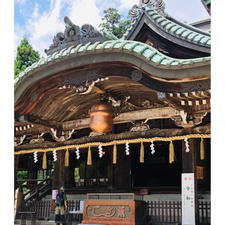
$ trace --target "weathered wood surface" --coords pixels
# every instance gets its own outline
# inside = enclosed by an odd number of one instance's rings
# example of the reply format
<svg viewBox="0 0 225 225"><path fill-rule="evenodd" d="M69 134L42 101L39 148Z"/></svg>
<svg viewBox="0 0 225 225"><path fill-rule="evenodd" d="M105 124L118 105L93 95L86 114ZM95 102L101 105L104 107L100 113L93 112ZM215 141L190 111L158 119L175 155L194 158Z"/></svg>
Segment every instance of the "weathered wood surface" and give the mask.
<svg viewBox="0 0 225 225"><path fill-rule="evenodd" d="M52 121L41 121L35 120L41 124L34 124L34 127L30 127L32 126L27 122L19 122L15 123L15 127L17 127L16 131L15 132L16 136L29 135L33 134L37 134L49 132L51 133L50 129L51 127L58 128L63 131L75 129L76 130L87 128L88 128L90 123L90 119L88 118L83 118L85 119L81 119L64 122L61 123ZM121 113L117 116L114 118L113 123L116 124L124 123L133 121L137 120L146 119L152 120L153 119L161 119L170 118L174 116L179 116L180 112L177 110L171 107L162 107L160 108L156 108L141 110L132 111L123 113ZM29 124L29 129L25 127Z"/></svg>
<svg viewBox="0 0 225 225"><path fill-rule="evenodd" d="M137 99L137 97L148 97L152 98L156 93L157 91L164 92L185 92L207 90L210 88L210 80L208 74L203 80L202 77L195 80L189 79L191 80L176 79L176 83L170 80L155 79L157 78L151 74L147 74L141 69L142 75L141 80L133 81L131 76L132 72L138 70L131 65L116 63L113 64L98 64L100 65L94 64L92 69L90 68L77 68L76 70L66 71L52 76L37 82L27 88L26 93L20 96L15 106L15 114L19 116L26 114L34 115L43 120L60 121L70 120L79 116L87 111L96 101L98 94L96 91L81 96L76 94L75 90L73 88L59 89L62 84L70 85L71 87L75 85L77 86L81 85L91 78L93 80L98 78L100 73L102 77L109 77L109 80L105 80L98 83L105 92L119 96L129 95L135 97L132 99ZM175 77L177 72L181 73L181 71L174 70L172 72ZM185 70L185 76L194 71L189 71ZM167 74L172 71L168 70L162 74ZM198 70L193 69L197 71L193 72L198 74ZM19 95L16 90L15 96Z"/></svg>
<svg viewBox="0 0 225 225"><path fill-rule="evenodd" d="M195 128L179 129L150 129L145 131L137 132L126 132L118 134L108 134L96 136L88 136L80 138L62 142L48 142L37 144L26 144L19 146L15 147L15 151L22 150L28 150L36 148L42 148L57 147L66 145L79 144L91 142L104 142L116 140L128 139L137 138L141 138L146 137L144 138L157 137L168 137L181 135L192 134L206 134L210 133L210 125L203 125L205 126L200 126Z"/></svg>
<svg viewBox="0 0 225 225"><path fill-rule="evenodd" d="M114 125L115 124L125 123L137 120L147 119L152 120L152 119L156 119L171 118L169 117L180 115L179 111L171 107L164 107L160 108L157 108L142 110L128 112L122 113L115 117L113 121ZM62 124L63 130L72 129L81 129L89 127L90 120L88 117L87 119L77 120L65 122Z"/></svg>

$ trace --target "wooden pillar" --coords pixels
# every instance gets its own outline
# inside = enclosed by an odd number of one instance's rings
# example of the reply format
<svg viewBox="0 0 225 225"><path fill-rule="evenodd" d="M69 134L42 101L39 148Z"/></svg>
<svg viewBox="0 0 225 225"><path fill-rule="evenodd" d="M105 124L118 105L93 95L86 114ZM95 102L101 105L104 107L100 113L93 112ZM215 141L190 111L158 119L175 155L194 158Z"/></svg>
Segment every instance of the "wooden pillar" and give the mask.
<svg viewBox="0 0 225 225"><path fill-rule="evenodd" d="M54 189L58 189L62 186L64 186L64 155L65 155L64 151L58 151L57 154L57 160L54 164L54 171L52 183L52 188Z"/></svg>
<svg viewBox="0 0 225 225"><path fill-rule="evenodd" d="M28 169L27 178L28 180L31 179L37 179L37 166L34 162L33 155L29 155L28 158ZM33 181L28 181L27 183L28 187L31 188L37 184L37 182Z"/></svg>
<svg viewBox="0 0 225 225"><path fill-rule="evenodd" d="M118 145L117 148L117 164L115 164L115 187L117 188L126 189L130 189L130 182L131 184L130 178L131 180L130 173L130 157L125 154L125 146L123 145Z"/></svg>
<svg viewBox="0 0 225 225"><path fill-rule="evenodd" d="M190 152L186 152L186 148L185 143L186 142L182 141L182 173L194 173L194 177L195 195L195 200L194 198L195 204L195 216L196 224L198 224L198 223L197 219L199 218L198 213L198 197L197 184L196 167L196 153L197 148L196 144L197 144L195 139L188 139L189 147Z"/></svg>
<svg viewBox="0 0 225 225"><path fill-rule="evenodd" d="M73 169L72 160L70 156L69 159L69 167L65 167L65 151L58 151L57 154L57 160L58 161L54 162L54 172L52 180L52 189L58 189L63 186L64 188L68 188L72 186L73 173L74 167Z"/></svg>
<svg viewBox="0 0 225 225"><path fill-rule="evenodd" d="M17 181L17 172L19 164L19 155L14 155L14 191L18 188L17 183L16 179Z"/></svg>
<svg viewBox="0 0 225 225"><path fill-rule="evenodd" d="M71 188L74 184L74 165L75 163L74 158L76 157L71 157L71 153L69 151L69 166L64 168L64 175L65 173L64 177L65 176L64 180L65 178L64 187L67 188Z"/></svg>
<svg viewBox="0 0 225 225"><path fill-rule="evenodd" d="M107 169L108 175L107 173L108 179L108 189L111 190L112 190L113 186L113 171L114 167L112 161L113 157L113 153L112 149L107 149L106 152L108 152L109 156L109 158L107 166L108 167ZM104 147L106 148L110 148L111 146L109 147Z"/></svg>

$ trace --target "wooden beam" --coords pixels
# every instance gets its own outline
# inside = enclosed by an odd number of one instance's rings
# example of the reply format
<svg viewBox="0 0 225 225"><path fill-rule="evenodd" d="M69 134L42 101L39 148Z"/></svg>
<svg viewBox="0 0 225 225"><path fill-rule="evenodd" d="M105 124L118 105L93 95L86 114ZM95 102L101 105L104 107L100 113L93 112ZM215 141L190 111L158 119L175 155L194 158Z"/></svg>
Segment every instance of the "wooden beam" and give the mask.
<svg viewBox="0 0 225 225"><path fill-rule="evenodd" d="M210 125L206 125L204 126L200 126L195 128L173 129L159 129L157 128L139 132L126 132L118 134L108 134L96 136L88 136L76 139L66 141L62 142L49 142L33 144L26 144L15 147L15 151L22 150L28 150L36 148L47 148L63 146L68 145L79 144L91 142L104 142L116 140L130 139L137 138L141 138L146 137L144 138L159 137L165 137L182 135L193 134L206 134L210 133Z"/></svg>
<svg viewBox="0 0 225 225"><path fill-rule="evenodd" d="M151 120L155 119L159 119L170 118L170 117L180 115L179 111L171 107L163 107L161 108L157 108L142 110L128 112L122 113L115 117L114 120L114 124L126 123L129 122L137 120L147 119ZM63 122L62 126L62 130L69 130L73 129L77 130L79 129L88 128L89 126L90 120L91 119L87 118L86 119L82 119L65 122Z"/></svg>
<svg viewBox="0 0 225 225"><path fill-rule="evenodd" d="M159 119L173 118L171 117L181 116L180 111L172 107L160 107L162 108L157 108L127 112L119 114L119 115L114 118L114 124L118 124L131 122L137 120L142 120L146 119L150 120ZM26 124L22 122L20 124L19 122L15 123L15 127L17 127L17 130L15 130L15 136L30 135L32 134L51 133L50 130L51 126L50 125L54 125L50 121L49 126L49 127L45 125L41 124L34 124L34 127L31 127L31 129L25 129L19 130L19 127L23 127L28 124L26 122ZM90 119L88 118L83 118L85 119L81 119L63 122L64 123L58 123L57 121L57 128L63 131L69 131L74 130L72 129L78 130L86 128L89 128Z"/></svg>
<svg viewBox="0 0 225 225"><path fill-rule="evenodd" d="M125 123L137 120L146 119L152 120L153 119L158 119L169 118L173 116L179 115L179 111L172 107L160 107L162 108L157 108L142 110L128 112L122 113L115 117L114 120L114 124ZM90 119L88 118L81 119L63 122L62 123L54 121L46 121L39 118L33 116L29 116L29 121L30 119L37 130L37 127L40 132L49 131L50 128L54 128L66 131L66 130L70 130L74 129L77 130L87 128L89 127ZM31 123L29 122L16 122L15 125L16 136L21 135L19 136L26 134L28 135L30 131L22 129L26 125ZM38 132L34 132L34 126L32 130L35 134L36 133Z"/></svg>

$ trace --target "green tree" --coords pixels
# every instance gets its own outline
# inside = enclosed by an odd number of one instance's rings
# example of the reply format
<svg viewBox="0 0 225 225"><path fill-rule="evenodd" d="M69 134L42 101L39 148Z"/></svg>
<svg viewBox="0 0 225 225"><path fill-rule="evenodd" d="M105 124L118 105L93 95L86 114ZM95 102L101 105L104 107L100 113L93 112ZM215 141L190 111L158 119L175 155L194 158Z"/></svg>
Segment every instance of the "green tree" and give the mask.
<svg viewBox="0 0 225 225"><path fill-rule="evenodd" d="M28 67L32 65L32 64L40 59L40 55L38 52L38 51L33 50L32 46L31 46L26 37L24 37L20 44L17 48L17 52L16 59L14 62L14 78L18 77L19 73L23 71Z"/></svg>
<svg viewBox="0 0 225 225"><path fill-rule="evenodd" d="M122 19L122 16L119 14L117 9L113 8L109 8L106 10L104 10L104 15L102 19L103 23L100 24L101 30L102 31L110 32L116 36L116 37L121 38L126 31L127 28L130 23L130 20L128 19Z"/></svg>

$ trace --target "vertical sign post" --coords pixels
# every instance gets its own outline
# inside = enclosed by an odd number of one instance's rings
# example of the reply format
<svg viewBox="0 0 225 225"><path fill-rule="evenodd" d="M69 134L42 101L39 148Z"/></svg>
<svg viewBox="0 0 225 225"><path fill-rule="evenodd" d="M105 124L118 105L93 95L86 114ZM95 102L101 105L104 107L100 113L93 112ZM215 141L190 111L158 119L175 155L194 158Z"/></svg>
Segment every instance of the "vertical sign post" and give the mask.
<svg viewBox="0 0 225 225"><path fill-rule="evenodd" d="M56 189L57 190L52 190L52 200L56 200L56 195L58 194L58 190Z"/></svg>
<svg viewBox="0 0 225 225"><path fill-rule="evenodd" d="M182 225L195 225L195 195L194 178L194 173L182 173Z"/></svg>

